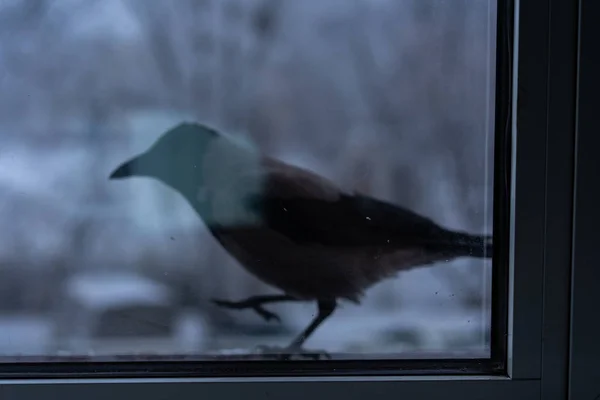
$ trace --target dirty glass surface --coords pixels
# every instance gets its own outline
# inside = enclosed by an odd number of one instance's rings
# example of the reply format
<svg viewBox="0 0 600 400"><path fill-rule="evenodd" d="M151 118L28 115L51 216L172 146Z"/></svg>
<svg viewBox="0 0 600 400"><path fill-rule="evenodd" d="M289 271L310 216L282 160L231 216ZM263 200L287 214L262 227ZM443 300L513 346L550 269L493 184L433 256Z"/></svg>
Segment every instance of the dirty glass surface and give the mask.
<svg viewBox="0 0 600 400"><path fill-rule="evenodd" d="M2 1L0 12L0 361L147 359L152 356L188 359L216 356L239 357L280 353L320 314L333 313L302 343L305 350L323 359L487 358L490 353L494 186L496 9L495 1L393 0L364 1L330 0L199 0ZM152 148L158 151L124 175L116 172L118 167ZM294 297L259 306L256 295Z"/></svg>

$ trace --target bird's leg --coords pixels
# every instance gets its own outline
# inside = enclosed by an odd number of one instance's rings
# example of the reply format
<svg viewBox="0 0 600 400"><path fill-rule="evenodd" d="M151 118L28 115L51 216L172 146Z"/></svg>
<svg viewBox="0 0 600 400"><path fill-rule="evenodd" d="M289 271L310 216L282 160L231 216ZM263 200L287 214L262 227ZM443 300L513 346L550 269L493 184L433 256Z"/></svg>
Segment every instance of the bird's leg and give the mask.
<svg viewBox="0 0 600 400"><path fill-rule="evenodd" d="M297 349L301 348L304 343L325 320L332 315L335 310L337 306L337 302L334 300L318 300L318 313L316 317L312 320L308 327L295 338L287 348L293 349Z"/></svg>
<svg viewBox="0 0 600 400"><path fill-rule="evenodd" d="M270 311L266 310L263 306L263 304L289 301L300 301L298 299L288 295L261 295L259 296L254 296L241 301L231 301L212 299L212 302L221 307L238 310L247 309L252 309L267 321L273 319L280 322L280 319L278 315Z"/></svg>
<svg viewBox="0 0 600 400"><path fill-rule="evenodd" d="M258 350L262 353L272 354L274 353L280 359L288 360L291 356L296 355L307 358L320 359L321 357L330 358L329 354L323 351L309 351L302 348L303 345L309 337L328 317L332 315L338 305L335 300L318 300L318 314L311 322L308 327L297 336L287 347L279 348L264 346L259 346Z"/></svg>

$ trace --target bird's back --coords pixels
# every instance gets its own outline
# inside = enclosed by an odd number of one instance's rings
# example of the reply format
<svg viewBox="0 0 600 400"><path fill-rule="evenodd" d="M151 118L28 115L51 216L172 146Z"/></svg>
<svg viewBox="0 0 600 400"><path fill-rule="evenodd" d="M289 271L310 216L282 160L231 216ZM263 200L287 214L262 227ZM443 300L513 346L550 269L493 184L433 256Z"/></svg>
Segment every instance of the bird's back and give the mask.
<svg viewBox="0 0 600 400"><path fill-rule="evenodd" d="M258 217L254 224L214 224L209 227L224 248L252 273L264 281L298 297L307 298L338 297L356 301L369 286L397 272L444 259L446 255L427 252L427 246L445 239L446 231L430 220L403 208L366 196L342 192L331 182L309 171L267 158L255 169L239 170L238 181L227 184L228 190L238 190L245 180L262 182L260 192L244 192L246 197L233 197L237 204Z"/></svg>

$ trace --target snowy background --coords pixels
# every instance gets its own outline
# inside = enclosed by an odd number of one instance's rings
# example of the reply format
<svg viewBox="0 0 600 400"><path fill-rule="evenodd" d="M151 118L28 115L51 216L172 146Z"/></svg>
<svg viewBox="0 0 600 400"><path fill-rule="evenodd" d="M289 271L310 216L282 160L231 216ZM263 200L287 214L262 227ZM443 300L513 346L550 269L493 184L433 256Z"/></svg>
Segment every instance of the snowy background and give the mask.
<svg viewBox="0 0 600 400"><path fill-rule="evenodd" d="M251 311L225 311L208 302L211 297L238 299L274 291L246 273L208 235L202 223L179 196L150 180L108 181L107 176L118 163L143 150L167 129L185 119L198 120L255 142L269 154L325 175L344 187L356 189L415 210L451 228L492 233L492 172L495 64L495 1L487 0L0 0L0 356L35 355L200 354L227 349L286 343L309 322L315 311L315 304L285 304L269 307L283 316L283 323L264 322ZM377 356L444 354L456 356L485 356L489 351L491 261L465 259L404 273L371 289L361 306L346 304L311 337L306 347Z"/></svg>

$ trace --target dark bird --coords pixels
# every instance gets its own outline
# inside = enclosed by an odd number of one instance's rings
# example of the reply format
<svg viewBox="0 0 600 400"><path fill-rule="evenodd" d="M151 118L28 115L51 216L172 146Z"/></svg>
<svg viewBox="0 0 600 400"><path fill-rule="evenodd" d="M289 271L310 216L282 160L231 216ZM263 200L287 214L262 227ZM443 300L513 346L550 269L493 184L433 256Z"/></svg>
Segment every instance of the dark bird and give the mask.
<svg viewBox="0 0 600 400"><path fill-rule="evenodd" d="M145 152L122 164L110 176L110 180L139 176L155 178L181 194L199 215L219 243L246 269L264 282L281 290L283 294L257 296L241 301L213 300L220 306L235 309L253 309L266 320L279 319L277 315L265 309L263 304L287 301L317 301L318 313L305 330L287 347L276 352L285 358L292 354L309 355L302 347L307 338L333 313L340 299L359 303L368 287L401 271L461 257L492 258L492 237L446 229L429 219L404 208L365 195L343 191L332 182L312 172L266 156L248 144L239 143L204 125L193 123L182 123L165 133Z"/></svg>

